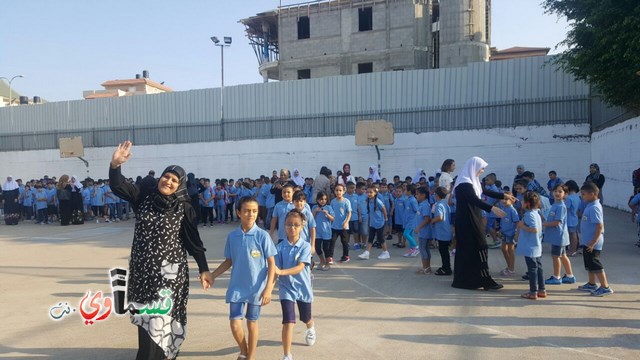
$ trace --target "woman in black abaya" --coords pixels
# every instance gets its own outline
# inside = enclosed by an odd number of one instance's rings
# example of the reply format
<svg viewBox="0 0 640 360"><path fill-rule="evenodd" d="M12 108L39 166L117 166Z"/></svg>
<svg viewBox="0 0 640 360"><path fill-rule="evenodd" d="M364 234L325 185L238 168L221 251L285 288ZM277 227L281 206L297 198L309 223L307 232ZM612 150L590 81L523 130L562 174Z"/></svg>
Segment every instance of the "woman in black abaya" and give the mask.
<svg viewBox="0 0 640 360"><path fill-rule="evenodd" d="M497 290L504 286L497 283L491 278L488 265L488 249L482 223L482 210L493 213L499 217L504 217L505 213L497 207L488 204L481 200L482 193L490 197L500 199L514 197L505 194L484 190L482 188L479 177L484 171L488 164L482 159L478 157L472 157L466 163L462 171L458 176L454 190L457 202L456 210L455 231L457 240L454 271L453 288L474 289L483 288L487 290Z"/></svg>
<svg viewBox="0 0 640 360"><path fill-rule="evenodd" d="M129 140L117 147L112 157L109 175L111 189L119 197L130 202L136 213L136 221L129 265L129 275L127 293L127 301L137 309L159 302L162 296L170 296L172 305L168 313L148 312L134 313L131 319L132 323L138 326L138 339L139 347L136 359L174 359L178 354L181 345L185 339L187 319L186 308L189 292L189 276L187 258L187 252L194 257L198 266L203 288L208 288L213 281L205 256L205 250L197 229L197 215L190 203L186 187L187 175L181 167L174 165L167 167L158 181L156 187L145 192L142 188L127 182L121 172L121 165L129 159L132 145Z"/></svg>

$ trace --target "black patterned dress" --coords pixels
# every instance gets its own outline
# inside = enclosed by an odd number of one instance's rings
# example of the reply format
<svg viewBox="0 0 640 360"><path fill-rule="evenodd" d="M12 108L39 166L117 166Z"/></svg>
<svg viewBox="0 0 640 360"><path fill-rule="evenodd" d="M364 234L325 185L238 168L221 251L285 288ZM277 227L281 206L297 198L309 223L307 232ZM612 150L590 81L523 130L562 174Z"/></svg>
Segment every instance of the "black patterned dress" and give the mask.
<svg viewBox="0 0 640 360"><path fill-rule="evenodd" d="M189 291L188 284L188 275L187 252L179 239L180 227L184 217L184 205L180 204L177 212L164 212L154 209L150 195L139 206L136 218L134 237L129 264L129 276L127 294L128 302L135 304L138 308L161 300L161 290L166 289L171 290L172 308L169 314L165 315L136 314L131 317L132 323L145 329L155 343L165 350L165 355L170 358L175 358L186 335L185 328L187 322L186 309Z"/></svg>
<svg viewBox="0 0 640 360"><path fill-rule="evenodd" d="M209 271L204 254L205 250L197 230L197 216L189 202L177 201L158 204L160 195L156 192L141 192L137 186L127 183L118 169L110 169L110 182L112 190L115 194L131 203L136 213L136 221L129 265L129 274L127 288L127 301L138 309L166 300L169 291L172 305L171 310L165 314L147 313L142 311L131 316L131 322L145 331L148 336L164 353L164 358L175 359L186 336L187 315L186 310L189 292L187 253L193 255L199 267L199 272Z"/></svg>

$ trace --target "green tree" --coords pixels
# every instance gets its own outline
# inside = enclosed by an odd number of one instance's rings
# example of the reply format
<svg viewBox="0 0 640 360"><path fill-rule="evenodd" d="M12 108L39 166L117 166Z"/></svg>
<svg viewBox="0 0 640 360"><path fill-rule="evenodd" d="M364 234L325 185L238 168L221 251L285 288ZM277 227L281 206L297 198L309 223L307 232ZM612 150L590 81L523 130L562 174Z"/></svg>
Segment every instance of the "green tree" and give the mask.
<svg viewBox="0 0 640 360"><path fill-rule="evenodd" d="M567 50L557 56L554 61L568 72L594 86L610 104L629 108L635 111L640 111L640 0L543 0L542 5L546 13L566 17L571 25L566 38L561 44L567 46Z"/></svg>

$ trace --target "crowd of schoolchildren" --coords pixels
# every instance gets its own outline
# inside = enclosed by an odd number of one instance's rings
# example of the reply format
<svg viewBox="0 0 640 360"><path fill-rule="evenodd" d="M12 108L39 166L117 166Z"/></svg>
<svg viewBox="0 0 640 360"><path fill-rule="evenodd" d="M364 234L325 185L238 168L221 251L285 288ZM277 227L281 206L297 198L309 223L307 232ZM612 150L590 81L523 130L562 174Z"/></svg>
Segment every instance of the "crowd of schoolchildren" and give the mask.
<svg viewBox="0 0 640 360"><path fill-rule="evenodd" d="M329 271L336 262L350 262L350 251L361 251L356 258L365 261L370 259L373 248L380 248L378 259L385 260L391 257L386 241L398 237L392 246L406 249L404 257L421 257L421 265L417 274L452 275L451 257L455 257L455 161L447 158L437 174L429 176L420 168L414 177L407 176L403 181L395 175L392 182L379 176L376 166L371 166L367 177L353 177L348 163L334 177L325 166L321 175L328 179L329 188L317 189L313 178L303 178L296 169L292 177L287 169L256 179L225 180L197 179L190 173L187 188L193 204L198 208L202 228L237 220L241 225L228 234L224 252L225 261L212 273L215 279L231 268L231 277L226 296L230 309L231 328L240 350L239 358L254 357L257 341L257 323L262 305L268 304L277 276L283 317L283 341L284 359L291 359L291 339L297 305L301 322L306 323L305 341L309 346L315 342L316 336L311 309L313 297L311 272L315 266L322 271ZM516 256L524 257L528 272L522 278L529 281L530 289L521 296L528 299L545 298L547 286L577 283L571 264L571 258L582 254L589 281L577 287L598 297L612 294L600 257L604 241L603 211L599 198L602 185L588 179L581 187L573 180L563 182L554 171L550 171L546 189L536 179L534 174L519 164L512 187L506 186L492 173L481 179L486 190L507 192L515 196L516 201L502 200L498 205L507 215L499 219L490 213L484 214L486 235L492 248L500 248L506 262L501 276L514 276ZM110 190L107 182L88 179L81 190L85 216L108 221L128 218L129 210ZM35 213L39 223L51 222L56 215L55 179L20 183L20 202L27 220ZM542 264L542 239L551 245L552 275L545 279ZM640 203L640 187L629 203L637 222ZM436 249L441 257L441 266L434 271L431 267L431 251ZM334 249L338 237L342 246L340 258L334 261ZM241 321L245 317L250 336L245 337ZM495 204L496 200L488 197L482 200Z"/></svg>
<svg viewBox="0 0 640 360"><path fill-rule="evenodd" d="M72 220L72 224L81 224L88 220L99 222L101 218L108 223L129 219L132 214L128 203L118 197L111 191L108 180L94 180L90 178L80 181L76 176L70 177L63 175L59 180L55 177L45 176L41 179L37 180L32 179L25 182L21 179L13 179L9 177L3 186L4 189L15 188L16 192L15 198L8 199L8 191L1 192L0 204L9 201L15 201L18 218L15 223L22 221L31 221L37 224L57 224L64 221L65 206L69 206L74 216ZM6 213L7 206L3 206L2 208ZM65 200L69 201L69 205L65 205ZM133 182L133 178L127 180Z"/></svg>

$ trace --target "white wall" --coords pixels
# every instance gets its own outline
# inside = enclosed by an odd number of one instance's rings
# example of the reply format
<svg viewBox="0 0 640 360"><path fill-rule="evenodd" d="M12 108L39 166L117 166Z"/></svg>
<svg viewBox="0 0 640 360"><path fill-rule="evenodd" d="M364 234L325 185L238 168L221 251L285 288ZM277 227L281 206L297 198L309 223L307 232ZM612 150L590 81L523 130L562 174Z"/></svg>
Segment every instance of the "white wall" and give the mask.
<svg viewBox="0 0 640 360"><path fill-rule="evenodd" d="M640 116L606 129L592 134L591 155L592 162L597 163L600 167L601 173L605 175L605 184L603 188L604 201L605 205L629 211L628 204L629 198L633 193L633 188L631 180L631 175L634 170L640 167Z"/></svg>
<svg viewBox="0 0 640 360"><path fill-rule="evenodd" d="M468 158L475 155L483 157L489 164L487 172L495 172L505 185L511 185L517 163L522 163L546 185L548 171L554 169L564 179L584 179L590 161L589 127L585 125L573 126L556 126L427 133L404 133L395 135L395 145L380 146L382 176L390 178L397 174L403 178L408 175L413 177L417 168L424 168L428 174L434 174L446 158L455 159L460 170ZM356 146L354 136L340 137L256 140L218 143L199 143L133 147L131 160L122 168L125 176L133 177L146 174L152 168L158 176L167 165L178 164L199 177L220 178L257 177L262 174L270 175L272 170L284 167L299 169L303 177L316 177L321 166L326 165L335 173L346 162L352 164L352 174L366 176L369 165L378 163L375 148ZM84 157L90 164L89 169L77 158L60 159L58 150L14 152L3 152L0 157L0 178L4 179L9 174L22 179L40 178L45 174L58 177L63 174L103 178L108 177L108 165L114 148L86 148Z"/></svg>

